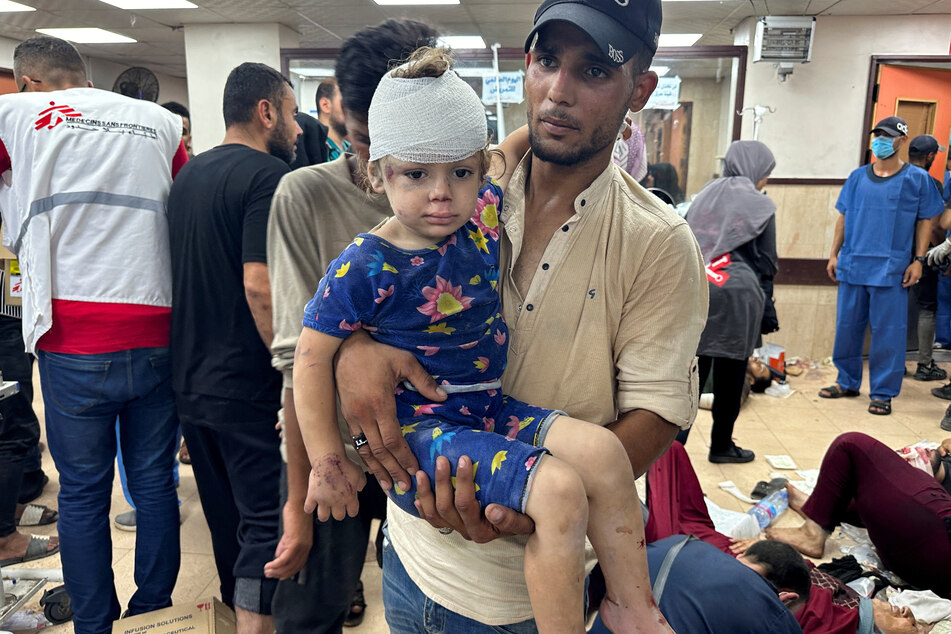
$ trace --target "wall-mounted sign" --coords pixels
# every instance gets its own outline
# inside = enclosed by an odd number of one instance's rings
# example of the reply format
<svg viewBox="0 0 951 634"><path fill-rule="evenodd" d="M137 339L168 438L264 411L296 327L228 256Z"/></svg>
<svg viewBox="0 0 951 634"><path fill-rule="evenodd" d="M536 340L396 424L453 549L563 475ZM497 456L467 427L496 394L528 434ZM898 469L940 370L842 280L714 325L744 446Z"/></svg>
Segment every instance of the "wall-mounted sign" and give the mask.
<svg viewBox="0 0 951 634"><path fill-rule="evenodd" d="M502 103L521 103L523 100L523 72L503 72L496 75L484 75L482 78L482 100L484 104L490 105L496 103L500 84L501 86L500 96Z"/></svg>
<svg viewBox="0 0 951 634"><path fill-rule="evenodd" d="M660 77L656 88L652 94L644 109L666 109L673 110L678 108L680 104L679 96L681 81L680 77Z"/></svg>

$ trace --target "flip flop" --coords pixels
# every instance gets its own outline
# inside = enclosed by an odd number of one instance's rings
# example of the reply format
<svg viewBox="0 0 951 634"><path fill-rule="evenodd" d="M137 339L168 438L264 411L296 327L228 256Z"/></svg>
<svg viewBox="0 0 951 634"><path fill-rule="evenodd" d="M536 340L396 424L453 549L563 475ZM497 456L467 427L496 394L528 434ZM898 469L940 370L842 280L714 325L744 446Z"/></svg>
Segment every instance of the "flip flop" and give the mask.
<svg viewBox="0 0 951 634"><path fill-rule="evenodd" d="M4 560L0 560L0 567L27 562L53 555L59 552L59 545L55 546L52 550L49 550L50 537L44 536L30 535L30 539L24 556L20 557L16 557Z"/></svg>
<svg viewBox="0 0 951 634"><path fill-rule="evenodd" d="M889 415L891 412L891 402L878 399L871 399L868 409L868 413L875 415Z"/></svg>
<svg viewBox="0 0 951 634"><path fill-rule="evenodd" d="M26 504L19 518L16 522L17 527L24 527L48 525L54 523L58 520L58 512L43 505L30 504Z"/></svg>
<svg viewBox="0 0 951 634"><path fill-rule="evenodd" d="M768 482L764 481L758 481L750 495L751 498L756 499L762 499L775 492L783 489L787 482L787 478L774 478Z"/></svg>
<svg viewBox="0 0 951 634"><path fill-rule="evenodd" d="M820 398L835 399L846 397L856 397L860 395L859 390L843 390L836 384L820 389L818 395Z"/></svg>

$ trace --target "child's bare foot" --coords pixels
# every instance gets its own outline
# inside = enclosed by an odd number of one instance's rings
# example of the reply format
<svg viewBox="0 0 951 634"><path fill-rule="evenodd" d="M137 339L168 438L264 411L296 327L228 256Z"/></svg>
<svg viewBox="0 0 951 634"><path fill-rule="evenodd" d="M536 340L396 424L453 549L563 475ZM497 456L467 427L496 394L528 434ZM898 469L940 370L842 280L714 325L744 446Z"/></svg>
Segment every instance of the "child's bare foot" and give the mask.
<svg viewBox="0 0 951 634"><path fill-rule="evenodd" d="M797 528L766 528L766 536L770 539L774 539L791 545L802 554L810 557L819 558L823 556L825 543L827 536L825 532L817 523L807 519L803 525Z"/></svg>
<svg viewBox="0 0 951 634"><path fill-rule="evenodd" d="M609 590L600 606L599 613L602 621L607 628L615 634L675 634L652 599L647 606L637 612L633 607L622 605L614 600Z"/></svg>
<svg viewBox="0 0 951 634"><path fill-rule="evenodd" d="M789 508L801 515L801 511L802 507L809 497L806 493L796 487L791 483L787 481L786 486L788 497Z"/></svg>

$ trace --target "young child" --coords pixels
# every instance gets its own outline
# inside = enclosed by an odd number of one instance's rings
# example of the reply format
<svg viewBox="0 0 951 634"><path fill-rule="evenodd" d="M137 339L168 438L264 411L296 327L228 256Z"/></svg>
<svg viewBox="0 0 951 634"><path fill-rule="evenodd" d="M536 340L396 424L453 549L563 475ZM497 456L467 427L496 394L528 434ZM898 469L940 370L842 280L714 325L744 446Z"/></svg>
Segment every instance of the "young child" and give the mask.
<svg viewBox="0 0 951 634"><path fill-rule="evenodd" d="M508 335L497 290L500 184L485 179L489 161L485 111L474 91L451 70L447 51L420 48L407 63L384 77L374 95L368 119L371 144L368 177L374 191L387 194L394 215L384 225L357 237L331 265L306 309L294 372L295 404L312 469L306 506L323 520L357 514L357 492L366 481L362 468L347 460L337 426L333 358L345 337L361 327L381 342L412 351L449 396L443 403L430 403L407 385L396 390L397 410L405 439L432 480L437 456L446 456L453 465L464 455L472 459L477 499L484 506L496 502L530 515L536 526L526 545L525 573L538 631L583 633L584 538L587 530L607 580L607 596L600 609L604 623L615 632L672 632L651 598L644 545L642 515L636 499L632 469L622 444L609 430L503 396L500 379L506 363ZM420 129L412 113L428 108L447 114L445 124ZM390 490L390 498L405 511L418 515L414 484L410 491Z"/></svg>

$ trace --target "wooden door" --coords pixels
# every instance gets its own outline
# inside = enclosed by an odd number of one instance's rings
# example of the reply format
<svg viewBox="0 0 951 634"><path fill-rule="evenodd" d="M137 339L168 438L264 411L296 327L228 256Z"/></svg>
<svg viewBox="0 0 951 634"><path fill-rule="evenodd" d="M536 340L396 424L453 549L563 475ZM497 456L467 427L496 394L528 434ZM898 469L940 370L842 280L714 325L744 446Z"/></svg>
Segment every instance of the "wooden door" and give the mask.
<svg viewBox="0 0 951 634"><path fill-rule="evenodd" d="M908 133L909 141L917 136L924 134L934 135L935 119L937 108L937 101L914 100L898 98L896 104L896 115L904 119L908 124ZM904 143L900 151L900 156L903 161L908 161L908 143Z"/></svg>

